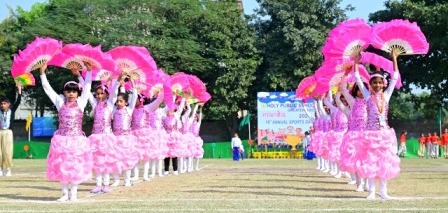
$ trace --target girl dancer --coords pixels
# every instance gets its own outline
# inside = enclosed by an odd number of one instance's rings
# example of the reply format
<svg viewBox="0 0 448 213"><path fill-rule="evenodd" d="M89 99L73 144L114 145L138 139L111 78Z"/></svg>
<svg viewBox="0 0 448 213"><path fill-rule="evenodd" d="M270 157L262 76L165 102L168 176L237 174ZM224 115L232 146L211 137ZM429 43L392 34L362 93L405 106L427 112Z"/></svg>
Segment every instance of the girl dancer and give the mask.
<svg viewBox="0 0 448 213"><path fill-rule="evenodd" d="M348 183L351 184L357 184L357 191L363 191L363 187L368 190L367 184L364 186L364 182L360 176L356 174L356 170L357 152L360 140L363 136L363 131L365 130L367 123L367 102L364 100L363 95L358 86L355 84L350 94L348 90L346 76L342 82L340 89L341 92L348 104L350 110L348 118L348 130L344 136L342 142L340 150L341 154L339 163L342 170L350 172L353 180ZM364 85L367 89L367 86L364 82Z"/></svg>
<svg viewBox="0 0 448 213"><path fill-rule="evenodd" d="M133 112L131 125L132 133L137 140L137 144L139 157L140 161L143 161L144 165L143 174L143 180L148 182L149 178L148 176L149 170L149 166L150 160L154 158L154 155L158 152L157 147L156 141L152 141L149 135L151 134L150 132L148 116L149 113L153 113L159 106L163 100L163 95L158 95L156 99L152 102L150 104L144 105L146 97L140 94L139 93L135 106L136 107ZM139 164L138 162L134 169L134 176L131 180L138 180L139 172Z"/></svg>
<svg viewBox="0 0 448 213"><path fill-rule="evenodd" d="M321 140L323 135L322 128L322 120L320 116L320 113L317 106L318 105L317 100L314 100L315 117L311 117L311 115L308 111L303 102L302 101L302 105L306 114L313 124L313 128L314 130L312 134L311 135L311 144L310 144L308 149L314 153L315 153L317 160L317 164L318 164L316 168L318 170L326 170L324 160L318 153L319 149Z"/></svg>
<svg viewBox="0 0 448 213"><path fill-rule="evenodd" d="M79 184L90 179L92 170L93 162L89 141L82 130L82 126L83 110L87 104L88 96L90 89L92 76L90 71L92 66L88 63L84 63L88 70L84 90L77 82L71 81L64 84L63 89L63 95L59 95L53 90L46 77L45 72L47 65L43 65L40 70L42 85L45 92L56 107L58 111L59 125L58 129L51 140L51 144L47 160L47 170L46 175L49 180L58 181L62 184L62 190L63 196L57 200L61 202L68 201L77 201L77 189Z"/></svg>
<svg viewBox="0 0 448 213"><path fill-rule="evenodd" d="M196 104L195 107L195 109L193 113L194 119L193 123L191 126L191 131L193 134L195 138L194 141L194 151L193 156L195 161L196 159L196 164L195 169L198 170L199 170L199 161L202 157L203 159L204 150L202 146L203 146L203 141L199 134L201 124L202 116L202 108L203 107L199 108L199 115L196 114L196 111L199 105L200 104Z"/></svg>
<svg viewBox="0 0 448 213"><path fill-rule="evenodd" d="M328 155L330 161L333 165L333 170L331 174L336 178L340 178L342 174L340 169L338 165L340 158L340 148L343 138L343 137L347 130L348 126L348 120L346 116L343 111L333 105L332 95L330 91L326 100L325 99L325 104L330 108L333 127L329 134L329 141L332 141L329 145L329 157ZM340 94L339 91L336 95L335 99L340 102Z"/></svg>
<svg viewBox="0 0 448 213"><path fill-rule="evenodd" d="M387 192L387 181L396 177L400 171L400 158L396 155L397 147L397 141L394 130L388 126L387 120L388 104L399 75L397 63L397 55L396 51L392 51L392 55L394 67L394 73L390 83L386 90L383 92L386 82L384 76L379 73L372 74L369 82L372 92L365 88L358 71L358 58L355 59L355 72L356 82L363 94L364 98L367 102L367 107L368 119L364 138L361 142L360 151L364 152L360 156L359 163L356 168L361 177L368 178L369 186L369 195L366 199L375 199L375 178L380 179L380 194L381 198L386 199L390 198Z"/></svg>
<svg viewBox="0 0 448 213"><path fill-rule="evenodd" d="M193 146L192 145L194 142L194 137L191 133L190 131L192 120L190 120L191 107L187 102L186 104L186 109L181 117L182 128L180 130L182 134L182 146L184 151L182 153L182 157L180 158L180 162L184 162L180 165L180 173L184 173L187 171L192 159L190 158L191 156Z"/></svg>
<svg viewBox="0 0 448 213"><path fill-rule="evenodd" d="M181 149L183 141L182 140L182 134L178 131L182 126L180 120L180 116L184 107L186 99L182 98L181 102L176 112L170 109L167 114L163 122L165 129L169 136L168 142L169 153L168 151L168 156L164 161L165 167L165 171L164 176L169 174L169 163L171 158L173 166L173 174L178 176L178 157L182 156L182 152L185 151ZM184 162L180 162L181 164Z"/></svg>
<svg viewBox="0 0 448 213"><path fill-rule="evenodd" d="M169 136L165 130L163 126L164 108L158 108L158 109L148 114L150 123L152 130L150 133L150 141L154 142L156 143L157 151L153 157L151 168L151 173L150 178L155 178L156 162L157 164L158 173L159 177L163 177L162 169L163 167L162 163L164 159L168 156L168 151L169 151L167 143Z"/></svg>
<svg viewBox="0 0 448 213"><path fill-rule="evenodd" d="M331 118L329 114L330 112L328 107L324 107L323 104L323 100L318 100L318 106L321 113L322 123L322 129L324 133L321 138L321 140L319 144L319 153L324 160L326 169L322 172L326 173L330 172L332 169L330 163L328 159L329 155L329 149L330 143L332 143L328 134L332 127Z"/></svg>
<svg viewBox="0 0 448 213"><path fill-rule="evenodd" d="M95 91L96 98L93 97L92 93L87 94L94 113L94 121L92 133L88 138L90 143L93 157L93 171L96 175L96 186L90 193L96 194L101 192L105 193L109 192L110 173L117 174L121 173L117 164L118 157L117 154L119 150L116 149L116 138L112 131L112 113L115 101L116 101L116 96L109 98L109 88L104 84L100 84ZM78 76L79 82L83 85L85 84L84 80L78 71L72 70L75 75ZM112 91L117 90L119 85L118 82L115 81Z"/></svg>
<svg viewBox="0 0 448 213"><path fill-rule="evenodd" d="M117 145L120 150L119 157L120 155L120 160L117 162L120 166L121 171L125 171L125 186L129 187L132 186L131 181L131 169L135 167L139 160L139 156L136 153L136 139L131 133L131 122L132 114L136 104L137 98L137 92L132 79L131 78L132 92L132 98L128 104L128 95L125 93L121 93L117 94L119 90L113 91L117 98L113 112L113 132L117 139ZM119 180L116 175L114 184L111 186L119 186ZM124 74L119 78L121 83L124 79Z"/></svg>

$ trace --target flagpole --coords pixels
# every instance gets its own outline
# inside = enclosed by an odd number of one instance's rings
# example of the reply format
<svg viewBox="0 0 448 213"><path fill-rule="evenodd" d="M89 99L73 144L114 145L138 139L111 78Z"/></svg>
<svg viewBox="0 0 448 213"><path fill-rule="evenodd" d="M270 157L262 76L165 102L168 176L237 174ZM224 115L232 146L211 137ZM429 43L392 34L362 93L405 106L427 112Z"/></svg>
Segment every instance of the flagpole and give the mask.
<svg viewBox="0 0 448 213"><path fill-rule="evenodd" d="M442 108L440 105L439 110L439 133L441 137L442 135Z"/></svg>

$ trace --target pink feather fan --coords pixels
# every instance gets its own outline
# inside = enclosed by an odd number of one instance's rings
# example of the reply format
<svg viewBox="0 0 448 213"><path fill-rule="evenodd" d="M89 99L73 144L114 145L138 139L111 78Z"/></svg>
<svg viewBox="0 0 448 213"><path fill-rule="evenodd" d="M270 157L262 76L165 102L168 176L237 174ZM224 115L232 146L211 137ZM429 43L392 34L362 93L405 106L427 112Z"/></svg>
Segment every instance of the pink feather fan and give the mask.
<svg viewBox="0 0 448 213"><path fill-rule="evenodd" d="M157 70L156 65L155 67L155 62L148 59L148 55L144 54L148 51L143 47L129 46L120 46L108 51L121 71L128 74L131 78L135 79L139 79L144 82L145 82L148 76L153 72Z"/></svg>
<svg viewBox="0 0 448 213"><path fill-rule="evenodd" d="M148 91L147 89L148 94L146 94L150 97L154 97L157 94L161 92L163 89L164 82L170 77L168 74L164 73L165 72L161 69L157 69L155 72L151 72L151 75L147 76L148 77L146 81L148 84Z"/></svg>
<svg viewBox="0 0 448 213"><path fill-rule="evenodd" d="M394 49L401 54L426 54L429 49L429 45L424 34L422 32L420 28L416 23L412 23L407 20L402 20L399 19L388 22L384 22L374 25L372 29L371 36L371 44L376 48L390 53Z"/></svg>
<svg viewBox="0 0 448 213"><path fill-rule="evenodd" d="M364 20L360 19L352 19L341 23L335 28L331 30L325 44L322 49L322 53L324 54L325 60L346 59L356 56L360 52L368 47L370 43L370 36L371 28Z"/></svg>
<svg viewBox="0 0 448 213"><path fill-rule="evenodd" d="M371 64L375 66L377 66L384 70L388 72L392 75L394 71L393 62L379 55L373 53L367 52L362 52L360 62L362 63L366 63ZM398 79L397 83L395 87L396 88L398 89L402 87L401 74Z"/></svg>
<svg viewBox="0 0 448 213"><path fill-rule="evenodd" d="M55 54L59 52L62 48L62 42L51 38L44 38L36 37L32 43L28 44L26 48L22 51L19 50L19 54L15 56L11 70L11 73L14 78L25 73L29 73L34 70L41 68L43 64L48 63Z"/></svg>
<svg viewBox="0 0 448 213"><path fill-rule="evenodd" d="M296 97L300 98L304 100L310 98L310 97L312 93L316 88L317 84L316 80L314 76L309 76L302 79L302 80L299 84L296 90Z"/></svg>
<svg viewBox="0 0 448 213"><path fill-rule="evenodd" d="M333 93L337 92L344 76L346 71L353 69L354 62L350 60L338 60L336 61L332 61L326 63L315 72L315 76L317 83L318 81L317 88L314 94L323 95L331 89ZM359 65L359 72L361 76L364 80L368 82L369 78L369 74L363 65ZM349 76L348 81L350 83L355 81L353 76Z"/></svg>
<svg viewBox="0 0 448 213"><path fill-rule="evenodd" d="M75 44L68 44L63 47L61 52L56 55L48 64L63 67L69 69L75 69L85 71L86 69L83 62L89 62L92 66L92 80L101 81L107 81L120 75L115 64L111 56L101 51L101 46L93 47L89 44L84 45L77 43ZM85 77L85 72L82 72L83 76Z"/></svg>

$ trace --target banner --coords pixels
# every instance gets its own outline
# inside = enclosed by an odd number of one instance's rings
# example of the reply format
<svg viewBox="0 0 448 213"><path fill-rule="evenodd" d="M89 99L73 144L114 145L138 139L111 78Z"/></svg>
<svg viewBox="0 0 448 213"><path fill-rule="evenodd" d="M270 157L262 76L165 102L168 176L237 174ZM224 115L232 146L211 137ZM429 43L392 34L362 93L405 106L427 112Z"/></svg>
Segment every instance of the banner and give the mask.
<svg viewBox="0 0 448 213"><path fill-rule="evenodd" d="M57 129L56 122L54 117L35 117L34 116L32 124L33 129L32 133L34 138L35 137L52 136Z"/></svg>
<svg viewBox="0 0 448 213"><path fill-rule="evenodd" d="M258 134L258 144L263 144L268 143L278 145L282 145L287 144L293 145L295 142L294 141L299 140L299 144L304 136L304 132L309 130L309 129L312 124L305 111L301 101L295 97L295 92L258 92L257 95ZM307 107L307 111L314 117L314 105L312 99L309 102L305 103L305 107ZM294 142L291 144L291 139Z"/></svg>

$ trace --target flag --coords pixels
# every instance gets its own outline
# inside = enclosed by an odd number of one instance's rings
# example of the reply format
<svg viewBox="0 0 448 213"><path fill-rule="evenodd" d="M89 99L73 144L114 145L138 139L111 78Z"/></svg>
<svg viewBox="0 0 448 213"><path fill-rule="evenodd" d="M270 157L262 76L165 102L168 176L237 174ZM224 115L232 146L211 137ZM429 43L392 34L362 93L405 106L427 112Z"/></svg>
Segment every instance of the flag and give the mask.
<svg viewBox="0 0 448 213"><path fill-rule="evenodd" d="M26 120L26 126L25 127L26 131L29 131L32 120L32 116L31 111L28 115L27 119Z"/></svg>
<svg viewBox="0 0 448 213"><path fill-rule="evenodd" d="M250 114L249 111L245 117L243 117L243 118L239 125L239 130L241 130L245 125L249 124L250 120Z"/></svg>

